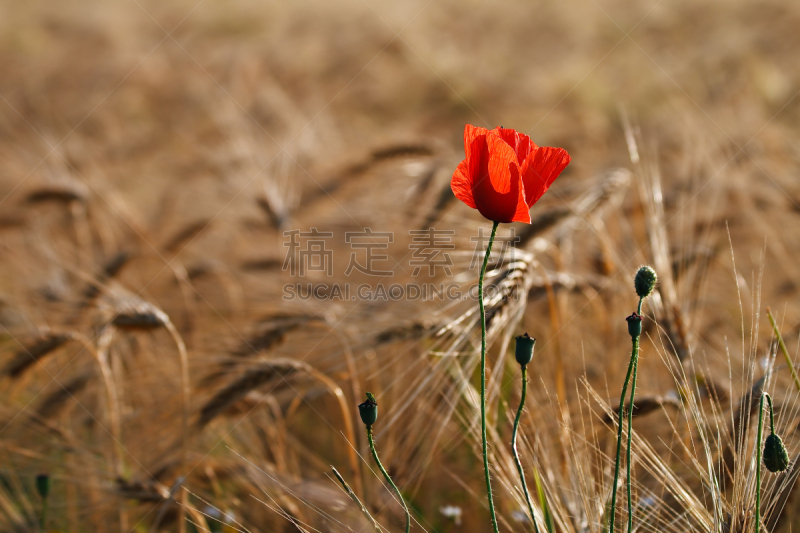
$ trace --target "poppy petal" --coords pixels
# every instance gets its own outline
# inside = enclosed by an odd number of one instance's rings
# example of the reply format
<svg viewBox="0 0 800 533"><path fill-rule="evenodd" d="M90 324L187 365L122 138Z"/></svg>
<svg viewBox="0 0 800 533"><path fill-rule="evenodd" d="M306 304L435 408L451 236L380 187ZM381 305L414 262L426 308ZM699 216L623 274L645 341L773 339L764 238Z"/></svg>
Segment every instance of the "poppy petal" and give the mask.
<svg viewBox="0 0 800 533"><path fill-rule="evenodd" d="M476 208L472 192L472 183L475 176L471 171L470 167L476 158L480 158L481 154L486 151L485 142L485 137L489 130L468 124L465 126L464 135L465 158L458 166L451 180L451 188L455 196L471 208Z"/></svg>
<svg viewBox="0 0 800 533"><path fill-rule="evenodd" d="M521 167L522 180L524 184L526 204L530 207L538 201L557 177L571 161L569 154L561 148L547 147L539 147L531 152Z"/></svg>
<svg viewBox="0 0 800 533"><path fill-rule="evenodd" d="M511 222L520 222L530 224L531 222L530 207L525 203L524 193L519 195L518 201L514 215L511 220Z"/></svg>
<svg viewBox="0 0 800 533"><path fill-rule="evenodd" d="M465 150L469 150L473 140L479 136L485 135L489 133L488 129L467 124L464 131L464 136ZM470 156L469 152L467 152L467 156Z"/></svg>
<svg viewBox="0 0 800 533"><path fill-rule="evenodd" d="M486 152L481 153L479 158L477 153L472 154L470 171L474 180L472 187L472 195L477 208L483 216L490 220L498 222L510 222L516 219L524 219L527 213L527 222L531 221L524 200L524 190L516 154L512 147L494 132L489 132L486 136Z"/></svg>
<svg viewBox="0 0 800 533"><path fill-rule="evenodd" d="M530 139L527 135L517 132L512 129L498 127L491 131L495 133L507 143L515 152L517 156L517 161L521 166L532 150L535 150L537 147Z"/></svg>
<svg viewBox="0 0 800 533"><path fill-rule="evenodd" d="M464 131L464 137L466 157L457 167L451 180L451 188L454 194L468 206L477 209L487 219L497 222L531 222L529 208L543 195L550 185L570 162L570 156L561 148L537 147L528 136L510 129L498 128L491 130L467 124Z"/></svg>
<svg viewBox="0 0 800 533"><path fill-rule="evenodd" d="M470 179L469 164L467 158L457 166L457 167L451 180L451 188L455 196L469 207L474 209L476 207L472 191L472 187Z"/></svg>

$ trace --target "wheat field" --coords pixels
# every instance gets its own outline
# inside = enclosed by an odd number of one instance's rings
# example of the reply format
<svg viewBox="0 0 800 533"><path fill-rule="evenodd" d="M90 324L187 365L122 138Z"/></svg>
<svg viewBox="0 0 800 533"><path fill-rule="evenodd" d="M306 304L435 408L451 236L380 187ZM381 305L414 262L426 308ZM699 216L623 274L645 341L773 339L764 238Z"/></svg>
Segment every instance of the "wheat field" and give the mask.
<svg viewBox="0 0 800 533"><path fill-rule="evenodd" d="M405 514L373 464L356 406L370 390L381 406L374 432L382 459L412 510L413 532L490 532L482 475L478 383L480 332L475 299L433 293L426 298L388 298L375 294L378 285L444 284L465 294L477 283L476 240L488 222L453 198L449 179L463 156L463 124L516 128L539 144L566 148L573 162L532 211L532 225L504 225L502 236L516 239L490 263L487 298L490 462L501 531L532 531L509 446L521 386L511 340L525 331L537 338L519 450L543 521L561 533L606 532L619 394L631 349L625 319L637 305L632 280L638 266L650 263L660 275L657 293L647 301L632 441L636 531L733 533L754 531L756 410L763 391L775 398L776 426L788 447L791 468L762 480L763 528L784 533L800 528L795 466L800 449L800 394L766 312L770 308L795 367L800 340L800 67L800 4L782 0L645 0L577 0L491 3L472 0L342 1L154 0L0 2L0 531L238 531L257 532L400 531ZM332 235L324 241L332 269L291 272L291 234L314 229ZM358 250L346 236L366 229L389 234L377 274L346 269ZM449 262L433 272L414 263L417 232L430 228L445 232ZM41 473L51 480L45 527L34 479ZM376 524L343 491L330 466L346 480ZM374 292L339 298L336 289L364 285Z"/></svg>

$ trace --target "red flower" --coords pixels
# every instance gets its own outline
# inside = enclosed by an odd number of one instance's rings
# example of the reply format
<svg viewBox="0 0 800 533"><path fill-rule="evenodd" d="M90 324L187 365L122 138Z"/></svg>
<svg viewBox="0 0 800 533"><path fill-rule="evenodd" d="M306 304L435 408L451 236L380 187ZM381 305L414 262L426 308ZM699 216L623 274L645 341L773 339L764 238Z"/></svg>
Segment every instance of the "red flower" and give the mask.
<svg viewBox="0 0 800 533"><path fill-rule="evenodd" d="M529 137L512 129L497 128L492 131L467 124L464 135L466 158L458 166L451 180L451 187L456 197L472 208L478 209L483 216L494 222L531 222L529 208L538 201L571 160L567 152L561 148L539 147L532 142Z"/></svg>

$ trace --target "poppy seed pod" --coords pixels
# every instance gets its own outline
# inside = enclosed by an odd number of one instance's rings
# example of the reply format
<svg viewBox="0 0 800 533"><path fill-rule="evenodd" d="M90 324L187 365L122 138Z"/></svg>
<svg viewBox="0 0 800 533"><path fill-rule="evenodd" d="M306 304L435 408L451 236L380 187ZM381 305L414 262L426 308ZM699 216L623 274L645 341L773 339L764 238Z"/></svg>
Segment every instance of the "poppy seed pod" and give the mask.
<svg viewBox="0 0 800 533"><path fill-rule="evenodd" d="M369 428L374 424L377 419L378 413L378 406L377 402L372 394L368 392L366 401L358 405L360 416L364 424Z"/></svg>
<svg viewBox="0 0 800 533"><path fill-rule="evenodd" d="M534 348L536 342L535 338L529 336L527 332L521 336L516 337L515 354L516 361L523 367L529 364L532 360Z"/></svg>
<svg viewBox="0 0 800 533"><path fill-rule="evenodd" d="M656 272L650 266L641 266L635 275L634 284L637 295L641 298L646 298L652 293L658 280Z"/></svg>
<svg viewBox="0 0 800 533"><path fill-rule="evenodd" d="M775 434L770 434L766 440L763 453L763 460L764 464L769 471L775 473L784 471L788 468L789 460L787 451L781 438Z"/></svg>
<svg viewBox="0 0 800 533"><path fill-rule="evenodd" d="M638 339L642 332L642 316L635 312L626 318L629 333L633 339Z"/></svg>
<svg viewBox="0 0 800 533"><path fill-rule="evenodd" d="M39 495L42 499L46 499L48 497L50 489L50 480L49 475L45 474L40 474L36 476L36 488Z"/></svg>

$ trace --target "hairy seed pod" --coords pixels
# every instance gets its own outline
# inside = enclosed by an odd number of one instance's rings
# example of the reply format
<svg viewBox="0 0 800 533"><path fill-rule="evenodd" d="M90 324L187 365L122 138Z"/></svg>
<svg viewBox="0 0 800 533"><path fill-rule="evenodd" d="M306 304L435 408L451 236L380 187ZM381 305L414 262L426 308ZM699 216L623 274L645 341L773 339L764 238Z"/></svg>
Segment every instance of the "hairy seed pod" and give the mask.
<svg viewBox="0 0 800 533"><path fill-rule="evenodd" d="M527 332L521 336L516 336L515 355L516 361L523 367L529 364L532 360L534 348L536 342L535 338L529 336Z"/></svg>
<svg viewBox="0 0 800 533"><path fill-rule="evenodd" d="M42 499L46 499L48 497L50 490L50 478L48 474L40 474L36 476L36 488L39 495Z"/></svg>
<svg viewBox="0 0 800 533"><path fill-rule="evenodd" d="M763 458L764 464L769 471L775 473L784 471L788 468L789 460L787 451L781 438L776 434L770 434L766 440L763 453Z"/></svg>
<svg viewBox="0 0 800 533"><path fill-rule="evenodd" d="M641 266L635 275L634 284L637 295L641 298L646 298L652 293L658 280L656 272L650 266Z"/></svg>
<svg viewBox="0 0 800 533"><path fill-rule="evenodd" d="M633 339L638 339L642 332L642 316L634 312L629 316L625 318L628 324L628 329L629 333Z"/></svg>
<svg viewBox="0 0 800 533"><path fill-rule="evenodd" d="M377 419L378 413L378 406L377 402L372 394L368 392L366 401L358 405L359 413L363 423L369 428L374 424Z"/></svg>

